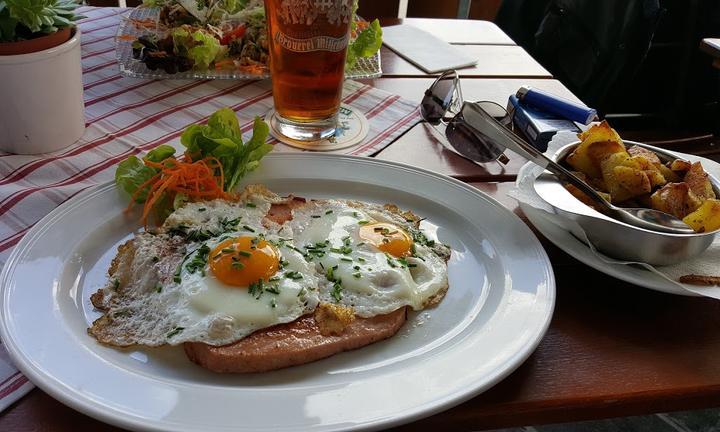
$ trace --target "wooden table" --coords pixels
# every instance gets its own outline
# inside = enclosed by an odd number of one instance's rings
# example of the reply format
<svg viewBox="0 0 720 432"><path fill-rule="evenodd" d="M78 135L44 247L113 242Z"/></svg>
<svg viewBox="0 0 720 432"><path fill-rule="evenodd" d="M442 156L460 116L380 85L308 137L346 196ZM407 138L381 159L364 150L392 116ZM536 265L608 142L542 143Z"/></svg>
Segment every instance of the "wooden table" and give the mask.
<svg viewBox="0 0 720 432"><path fill-rule="evenodd" d="M619 281L585 266L555 247L538 234L550 256L557 280L557 305L549 331L534 354L509 377L485 393L450 410L402 427L397 430L471 430L607 417L716 406L720 403L720 303L712 300L662 294ZM449 174L470 182L522 217L515 201L506 195L522 161L514 157L505 169L496 164L475 165L443 149L424 125L420 123L375 157L408 163ZM39 431L115 430L110 427L68 408L37 389L0 415L0 431ZM462 77L463 90L467 99L492 100L502 104L521 84L529 84L569 97L575 97L560 83L550 78L517 78L510 69L504 76L491 78L476 75ZM420 23L427 29L448 40L472 44L471 34L479 41L493 41L493 47L512 49L513 45L496 45L497 41L508 41L495 26L483 22L424 21ZM409 77L384 77L368 82L418 102L433 79L417 72ZM504 55L484 60L502 72Z"/></svg>

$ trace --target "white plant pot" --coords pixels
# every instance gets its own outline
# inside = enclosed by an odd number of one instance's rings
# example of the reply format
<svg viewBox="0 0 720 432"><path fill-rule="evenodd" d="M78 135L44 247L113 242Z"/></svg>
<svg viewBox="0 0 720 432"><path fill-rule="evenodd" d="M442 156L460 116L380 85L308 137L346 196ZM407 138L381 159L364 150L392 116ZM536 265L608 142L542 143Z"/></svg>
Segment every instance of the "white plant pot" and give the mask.
<svg viewBox="0 0 720 432"><path fill-rule="evenodd" d="M80 30L75 28L75 34L66 42L54 48L28 54L0 56L0 151L19 154L33 154L53 152L73 144L83 135L85 127L80 42Z"/></svg>

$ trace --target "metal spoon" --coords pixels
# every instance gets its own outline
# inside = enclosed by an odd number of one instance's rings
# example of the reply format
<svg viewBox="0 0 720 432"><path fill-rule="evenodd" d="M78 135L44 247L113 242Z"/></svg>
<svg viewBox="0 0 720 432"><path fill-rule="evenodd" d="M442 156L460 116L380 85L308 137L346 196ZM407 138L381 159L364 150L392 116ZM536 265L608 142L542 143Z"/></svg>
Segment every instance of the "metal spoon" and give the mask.
<svg viewBox="0 0 720 432"><path fill-rule="evenodd" d="M476 131L486 136L493 142L505 148L512 150L532 162L548 170L562 180L574 185L600 206L600 211L610 217L634 226L650 230L676 234L696 234L693 230L681 220L667 213L652 209L644 208L622 208L614 206L607 201L595 190L562 166L548 158L541 152L524 141L499 123L482 109L475 104L466 102L463 106L461 112L467 124L473 127Z"/></svg>

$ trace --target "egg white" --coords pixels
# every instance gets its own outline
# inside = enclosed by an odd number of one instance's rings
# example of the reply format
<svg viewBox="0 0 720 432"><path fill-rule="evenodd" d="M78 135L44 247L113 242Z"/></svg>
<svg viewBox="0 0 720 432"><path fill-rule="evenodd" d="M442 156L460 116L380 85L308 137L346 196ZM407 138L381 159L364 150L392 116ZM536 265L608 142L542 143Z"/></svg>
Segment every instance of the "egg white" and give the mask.
<svg viewBox="0 0 720 432"><path fill-rule="evenodd" d="M351 206L343 201L330 200L324 202L311 204L294 211L292 220L289 224L294 234L294 242L297 247L308 252L305 257L315 264L315 269L327 279L320 285L320 298L322 302L337 303L352 307L358 316L369 317L389 313L403 306L410 306L416 310L422 309L433 296L448 286L446 262L427 246L415 243L415 257L407 257L404 261L388 255L359 237L360 221L392 223L403 229L407 229L407 223L397 216L377 206ZM314 249L318 252L312 253L313 246L325 242L328 246Z"/></svg>

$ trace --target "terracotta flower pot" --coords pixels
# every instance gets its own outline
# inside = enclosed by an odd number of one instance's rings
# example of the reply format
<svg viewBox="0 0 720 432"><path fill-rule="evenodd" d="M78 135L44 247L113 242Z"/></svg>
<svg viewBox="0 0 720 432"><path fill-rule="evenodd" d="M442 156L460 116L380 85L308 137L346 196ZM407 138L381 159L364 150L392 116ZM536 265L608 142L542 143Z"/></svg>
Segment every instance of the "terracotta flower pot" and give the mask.
<svg viewBox="0 0 720 432"><path fill-rule="evenodd" d="M32 39L15 42L6 42L0 43L0 55L16 55L32 53L56 47L69 40L72 34L72 30L69 26L56 32L40 37Z"/></svg>
<svg viewBox="0 0 720 432"><path fill-rule="evenodd" d="M52 48L24 54L12 55L0 55L0 116L0 151L21 154L32 154L52 152L71 145L81 137L85 130L80 40L80 29L73 29L70 39Z"/></svg>

